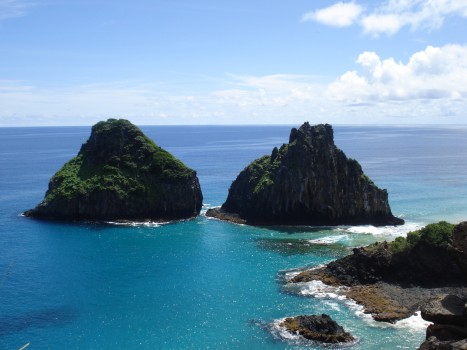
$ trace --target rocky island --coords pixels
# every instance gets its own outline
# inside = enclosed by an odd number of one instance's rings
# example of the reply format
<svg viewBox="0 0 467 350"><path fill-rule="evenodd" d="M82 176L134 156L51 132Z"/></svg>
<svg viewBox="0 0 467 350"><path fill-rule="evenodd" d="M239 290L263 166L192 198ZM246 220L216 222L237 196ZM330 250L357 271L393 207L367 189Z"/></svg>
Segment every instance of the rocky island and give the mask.
<svg viewBox="0 0 467 350"><path fill-rule="evenodd" d="M286 318L280 325L280 326L285 328L290 334L298 334L305 338L305 339L317 341L325 343L347 343L355 341L355 338L349 333L344 330L342 326L338 325L330 316L326 314L319 315L304 315Z"/></svg>
<svg viewBox="0 0 467 350"><path fill-rule="evenodd" d="M141 220L162 221L189 218L198 215L202 206L202 195L200 185L195 171L189 168L165 150L158 146L137 127L125 119L111 119L97 123L92 128L91 134L86 143L82 145L78 155L65 164L51 179L44 200L35 208L24 213L25 216L49 219L127 220Z"/></svg>
<svg viewBox="0 0 467 350"><path fill-rule="evenodd" d="M284 144L279 148L274 148L270 156L264 156L254 161L243 170L232 184L226 202L219 208L210 209L205 215L238 223L257 225L341 225L345 224L400 225L405 221L393 216L388 201L388 192L379 188L364 174L360 165L357 161L346 157L343 151L335 146L332 126L327 124L312 126L306 122L298 129L292 128L288 144Z"/></svg>

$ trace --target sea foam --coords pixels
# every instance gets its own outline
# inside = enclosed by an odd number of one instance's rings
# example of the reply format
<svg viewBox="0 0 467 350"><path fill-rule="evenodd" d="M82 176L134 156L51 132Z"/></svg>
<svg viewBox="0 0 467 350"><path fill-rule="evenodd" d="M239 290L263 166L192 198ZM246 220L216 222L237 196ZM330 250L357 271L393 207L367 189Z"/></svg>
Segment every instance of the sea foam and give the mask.
<svg viewBox="0 0 467 350"><path fill-rule="evenodd" d="M386 226L376 227L371 225L367 225L346 227L339 227L336 229L340 232L343 232L355 234L370 234L376 236L403 236L410 232L421 228L424 224L414 222L410 222L400 226Z"/></svg>
<svg viewBox="0 0 467 350"><path fill-rule="evenodd" d="M389 323L375 321L370 314L364 312L364 307L353 300L346 297L344 293L349 289L343 285L338 287L327 285L317 279L309 282L296 283L292 283L284 285L284 290L293 294L321 299L325 302L326 306L336 311L340 311L342 305L350 310L359 318L370 326L381 328L394 328L418 330L423 330L427 328L430 323L422 319L419 311L410 317L399 321L393 324ZM289 280L300 273L301 270L294 269L284 273L285 279ZM315 269L322 267L323 266L319 266Z"/></svg>

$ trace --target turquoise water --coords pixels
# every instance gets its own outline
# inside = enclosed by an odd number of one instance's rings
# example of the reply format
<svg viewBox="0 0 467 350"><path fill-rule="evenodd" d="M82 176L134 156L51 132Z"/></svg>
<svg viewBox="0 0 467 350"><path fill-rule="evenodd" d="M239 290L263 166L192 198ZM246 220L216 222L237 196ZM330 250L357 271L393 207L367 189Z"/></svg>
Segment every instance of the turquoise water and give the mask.
<svg viewBox="0 0 467 350"><path fill-rule="evenodd" d="M76 154L89 135L90 128L0 128L0 349L17 349L30 342L29 349L279 349L321 348L316 344L283 338L273 321L298 314L329 314L359 339L349 349L416 349L426 333L418 318L393 326L377 324L362 314L356 305L335 297L333 291L322 291L311 285L290 288L284 287L284 276L303 266L315 266L348 254L351 248L395 236L423 224L443 219L458 222L465 218L467 203L467 136L467 128L392 127L339 127L335 129L335 142L348 156L359 160L365 171L379 186L387 189L394 214L405 218L407 226L395 228L352 227L304 228L255 228L224 223L201 216L194 220L157 226L121 226L91 223L62 223L38 221L19 216L21 212L32 207L42 199L50 177L67 160ZM229 186L239 171L252 160L288 140L290 126L252 127L218 127L208 126L170 127L142 127L148 135L198 172L204 196L205 208L219 205L224 201Z"/></svg>

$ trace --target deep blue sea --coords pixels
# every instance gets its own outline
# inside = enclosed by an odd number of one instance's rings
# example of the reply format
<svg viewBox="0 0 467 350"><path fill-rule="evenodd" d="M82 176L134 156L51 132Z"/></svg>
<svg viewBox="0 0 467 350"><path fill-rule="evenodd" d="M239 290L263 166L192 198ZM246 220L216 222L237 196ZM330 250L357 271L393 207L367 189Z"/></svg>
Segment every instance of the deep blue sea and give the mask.
<svg viewBox="0 0 467 350"><path fill-rule="evenodd" d="M425 324L417 317L392 325L378 324L362 313L359 307L317 284L308 284L293 288L284 287L284 276L293 274L296 268L319 265L351 253L352 247L395 237L421 225L443 219L456 223L467 218L467 127L363 127L335 126L335 142L348 156L358 160L366 173L378 186L387 189L393 213L405 219L407 224L401 227L334 227L258 228L229 224L202 216L189 221L161 225L118 226L109 224L49 222L26 218L19 215L42 200L50 178L67 160L76 155L90 133L90 127L0 128L0 349L18 349L29 343L28 349L280 349L321 348L318 344L302 342L296 337L287 337L276 327L280 319L294 315L328 313L359 340L347 349L415 349L425 337ZM249 162L287 141L291 126L149 126L141 128L147 135L198 172L204 196L205 209L223 204L232 181Z"/></svg>

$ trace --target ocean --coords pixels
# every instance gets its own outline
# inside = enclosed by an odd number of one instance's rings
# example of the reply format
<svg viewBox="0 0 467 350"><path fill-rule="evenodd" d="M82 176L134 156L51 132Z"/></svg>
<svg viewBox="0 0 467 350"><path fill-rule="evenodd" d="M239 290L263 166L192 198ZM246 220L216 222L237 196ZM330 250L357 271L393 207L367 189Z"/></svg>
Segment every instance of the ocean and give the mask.
<svg viewBox="0 0 467 350"><path fill-rule="evenodd" d="M142 224L130 226L90 222L50 222L21 217L21 213L33 207L42 200L50 178L63 164L77 153L90 134L90 127L0 128L0 349L18 349L27 344L30 349L321 349L319 344L301 341L298 337L284 334L277 326L282 318L294 315L327 313L358 339L349 349L415 349L424 340L426 323L416 316L393 325L376 323L356 305L323 285L311 283L292 288L284 285L284 278L301 268L320 265L351 253L353 247L396 237L431 222L445 220L455 223L467 219L467 127L405 126L334 126L335 144L349 156L358 160L366 173L379 187L387 189L393 214L406 219L406 225L398 227L347 226L335 227L251 227L232 224L200 216L193 220L163 224ZM142 126L143 131L156 142L198 172L204 196L203 212L208 208L221 205L226 198L230 184L247 164L288 140L291 126Z"/></svg>

